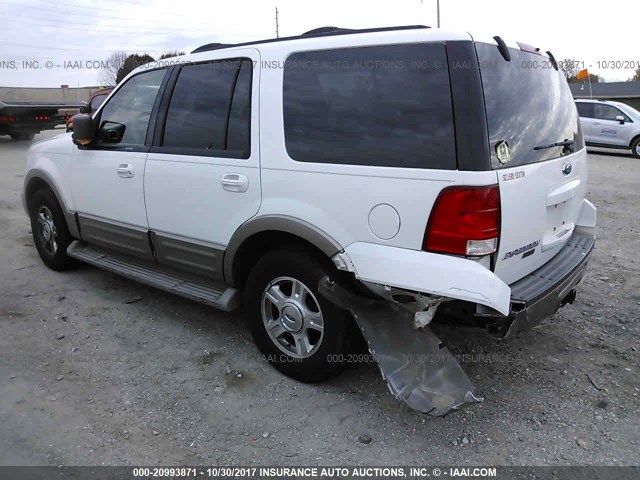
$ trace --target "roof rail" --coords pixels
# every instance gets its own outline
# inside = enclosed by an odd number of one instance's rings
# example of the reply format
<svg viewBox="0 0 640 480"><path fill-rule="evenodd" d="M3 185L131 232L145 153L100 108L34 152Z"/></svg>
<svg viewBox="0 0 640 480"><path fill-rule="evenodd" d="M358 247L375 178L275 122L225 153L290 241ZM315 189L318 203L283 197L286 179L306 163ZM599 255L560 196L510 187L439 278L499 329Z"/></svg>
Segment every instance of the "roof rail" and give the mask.
<svg viewBox="0 0 640 480"><path fill-rule="evenodd" d="M327 26L325 27L321 27L310 30L300 35L301 37L306 36L322 34L336 34L340 33L353 32L353 29L347 29L339 27Z"/></svg>
<svg viewBox="0 0 640 480"><path fill-rule="evenodd" d="M201 46L193 50L191 53L197 53L201 52L214 50L229 47L234 45L232 44L214 43L210 43Z"/></svg>
<svg viewBox="0 0 640 480"><path fill-rule="evenodd" d="M430 28L429 26L421 25L408 25L406 26L382 27L363 29L349 29L329 26L317 28L306 32L300 35L287 37L276 38L233 44L211 43L203 45L195 49L190 53L196 53L232 47L249 46L259 44L315 37L367 33L419 29Z"/></svg>

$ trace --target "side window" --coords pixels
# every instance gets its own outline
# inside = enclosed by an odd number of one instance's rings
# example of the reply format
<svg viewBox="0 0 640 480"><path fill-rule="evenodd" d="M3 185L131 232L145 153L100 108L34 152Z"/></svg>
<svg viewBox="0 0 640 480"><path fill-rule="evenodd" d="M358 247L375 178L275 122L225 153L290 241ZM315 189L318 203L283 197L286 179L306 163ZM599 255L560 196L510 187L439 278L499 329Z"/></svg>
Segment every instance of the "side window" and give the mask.
<svg viewBox="0 0 640 480"><path fill-rule="evenodd" d="M628 117L618 109L612 106L604 104L594 104L594 117L599 119L615 121L617 116L621 116L625 117L625 121Z"/></svg>
<svg viewBox="0 0 640 480"><path fill-rule="evenodd" d="M285 63L283 97L285 140L288 154L296 161L342 164L443 169L456 169L456 156L451 94L445 47L442 43L424 43L301 52L291 55Z"/></svg>
<svg viewBox="0 0 640 480"><path fill-rule="evenodd" d="M108 145L114 143L132 145L144 145L150 117L160 86L167 70L163 69L141 73L128 80L111 98L102 110L100 115L98 135L98 143ZM114 142L114 137L120 140Z"/></svg>
<svg viewBox="0 0 640 480"><path fill-rule="evenodd" d="M102 94L100 95L94 96L90 103L90 110L91 112L95 112L106 99L108 96L108 94Z"/></svg>
<svg viewBox="0 0 640 480"><path fill-rule="evenodd" d="M251 61L243 61L238 76L235 90L231 106L229 118L227 142L227 149L244 152L248 158L250 147L251 94L252 76L252 65Z"/></svg>
<svg viewBox="0 0 640 480"><path fill-rule="evenodd" d="M228 150L226 156L249 158L249 131L252 64L250 60L243 61L235 59L211 62L186 66L181 69L172 95L167 113L162 147L187 148L194 154L216 155Z"/></svg>
<svg viewBox="0 0 640 480"><path fill-rule="evenodd" d="M585 103L579 102L576 104L579 114L580 117L585 118L592 118L593 116L593 104L589 103Z"/></svg>

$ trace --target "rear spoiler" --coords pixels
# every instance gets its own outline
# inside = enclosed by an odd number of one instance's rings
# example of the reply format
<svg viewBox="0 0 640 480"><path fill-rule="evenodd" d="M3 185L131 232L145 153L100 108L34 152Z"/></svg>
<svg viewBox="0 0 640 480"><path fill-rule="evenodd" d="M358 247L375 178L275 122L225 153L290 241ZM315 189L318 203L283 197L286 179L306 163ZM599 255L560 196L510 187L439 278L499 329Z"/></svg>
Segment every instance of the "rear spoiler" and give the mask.
<svg viewBox="0 0 640 480"><path fill-rule="evenodd" d="M498 48L503 57L506 61L510 61L511 56L509 52L508 47L502 38L498 36L495 36L494 39L498 44ZM517 41L517 43L521 51L522 51L539 55L542 55L540 48L521 42ZM559 70L558 63L553 55L549 50L546 53L550 60L555 70L557 71Z"/></svg>

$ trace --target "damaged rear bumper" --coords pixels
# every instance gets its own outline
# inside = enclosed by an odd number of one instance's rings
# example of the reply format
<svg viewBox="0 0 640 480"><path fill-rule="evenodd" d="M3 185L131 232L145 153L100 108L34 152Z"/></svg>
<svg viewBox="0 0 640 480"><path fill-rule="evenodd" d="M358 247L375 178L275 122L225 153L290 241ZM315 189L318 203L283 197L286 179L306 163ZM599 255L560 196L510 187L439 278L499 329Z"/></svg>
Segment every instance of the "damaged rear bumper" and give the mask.
<svg viewBox="0 0 640 480"><path fill-rule="evenodd" d="M480 317L496 319L488 325L493 332L506 339L511 338L520 332L530 329L558 311L563 306L567 303L573 303L576 295L575 287L582 279L590 256L595 246L595 236L592 230L574 234L555 257L537 270L511 285L511 304L510 313L507 317L488 315L476 315Z"/></svg>
<svg viewBox="0 0 640 480"><path fill-rule="evenodd" d="M478 402L482 400L474 394L473 385L455 358L428 327L417 331L413 326L413 315L407 310L392 302L364 297L353 293L325 277L318 285L319 293L328 300L351 313L367 342L369 350L376 360L392 395L417 411L435 416L440 416L467 403Z"/></svg>

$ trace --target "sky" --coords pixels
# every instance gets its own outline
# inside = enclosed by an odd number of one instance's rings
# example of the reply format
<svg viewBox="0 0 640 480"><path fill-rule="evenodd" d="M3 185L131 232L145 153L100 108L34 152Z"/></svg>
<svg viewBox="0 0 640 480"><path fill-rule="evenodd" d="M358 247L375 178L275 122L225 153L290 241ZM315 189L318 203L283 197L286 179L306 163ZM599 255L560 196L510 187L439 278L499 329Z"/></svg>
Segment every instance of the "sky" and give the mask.
<svg viewBox="0 0 640 480"><path fill-rule="evenodd" d="M321 26L359 28L422 24L436 27L436 0L365 1L361 0L235 0L231 2L195 0L120 0L116 2L97 2L90 0L0 0L0 22L3 32L0 42L0 86L29 87L90 86L102 84L102 66L112 52L147 53L156 58L163 52L180 50L188 52L203 44L212 42L233 43L276 37L275 7L279 12L279 36L296 35ZM607 81L624 81L633 75L633 70L614 67L640 65L640 44L636 26L640 13L640 1L607 2L598 8L588 0L440 0L441 28L466 31L486 37L496 36L521 41L551 51L558 60L569 58L577 60L592 73L600 75Z"/></svg>

